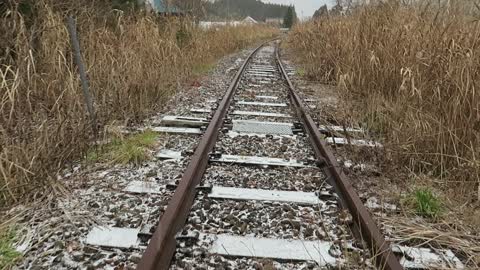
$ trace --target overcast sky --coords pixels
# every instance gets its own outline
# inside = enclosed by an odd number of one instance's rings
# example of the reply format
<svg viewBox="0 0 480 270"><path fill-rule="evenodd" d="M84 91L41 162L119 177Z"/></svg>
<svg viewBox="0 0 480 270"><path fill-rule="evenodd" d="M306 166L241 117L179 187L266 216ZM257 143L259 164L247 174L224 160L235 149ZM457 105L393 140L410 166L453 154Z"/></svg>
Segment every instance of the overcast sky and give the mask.
<svg viewBox="0 0 480 270"><path fill-rule="evenodd" d="M316 10L321 6L325 4L327 4L327 6L331 7L334 1L330 0L261 0L264 2L276 3L281 4L288 4L286 5L294 4L295 6L296 12L298 17L308 17L312 16L315 11Z"/></svg>

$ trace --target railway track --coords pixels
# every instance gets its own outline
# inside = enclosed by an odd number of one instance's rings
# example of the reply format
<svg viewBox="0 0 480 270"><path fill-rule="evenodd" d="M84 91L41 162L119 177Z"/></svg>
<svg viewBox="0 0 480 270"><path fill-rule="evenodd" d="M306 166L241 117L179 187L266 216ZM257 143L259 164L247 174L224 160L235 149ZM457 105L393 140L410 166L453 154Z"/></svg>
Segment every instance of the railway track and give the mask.
<svg viewBox="0 0 480 270"><path fill-rule="evenodd" d="M180 269L217 267L214 269L243 269L268 264L273 264L292 269L323 267L359 268L366 269L378 266L384 269L403 269L372 219L324 142L319 129L310 116L288 77L288 72L281 62L274 41L260 47L250 55L238 72L224 97L217 104L202 138L195 151L158 225L146 232L149 243L136 269ZM171 126L182 127L195 126L202 119L184 117L170 118ZM209 108L191 110L197 113L209 113Z"/></svg>
<svg viewBox="0 0 480 270"><path fill-rule="evenodd" d="M145 122L142 128L118 129L127 132L149 130L130 137L136 140L154 140L154 148L140 148L150 157L136 166L112 163L102 158L89 164L80 163L59 173L58 177L74 190L75 196L52 198L48 204L37 205L25 211L20 207L21 238L15 246L25 256L16 266L20 269L333 269L470 269L468 254L445 243L427 237L422 241L399 234L383 217L398 215L396 204L380 201L363 191L361 201L343 171L351 176L359 170L375 170L375 164L355 164L350 160L353 147L362 147L360 152L370 154L369 147L382 147L378 143L360 139L366 137L362 129L335 126L335 117L323 116L326 107L310 108L315 104L332 105L319 98L331 98L327 92L315 90L316 97L307 91L296 91L288 76L294 72L280 61L276 42L268 42L250 54L246 51L224 58L205 80L175 96L167 114L160 113ZM318 126L309 115L309 111L318 116ZM332 150L325 144L333 144Z"/></svg>
<svg viewBox="0 0 480 270"><path fill-rule="evenodd" d="M62 225L53 235L48 231L47 240L37 244L23 264L24 268L47 269L315 269L406 269L463 269L462 262L449 250L424 247L411 247L386 241L391 236L385 228L379 229L342 171L349 166L344 162L340 165L326 143L348 143L355 147L376 147L380 144L362 140L355 140L353 134L363 130L329 125L317 126L309 114L308 95L296 91L288 76L294 71L281 63L277 48L278 44L272 41L264 44L248 55L242 52L243 59L231 60L223 66L227 70L239 69L225 93L231 75L215 73L206 86L188 90L195 98L187 97L182 92L180 104L168 112L172 115L161 115L154 117L146 129L161 133L159 141L163 147L152 152L155 158L133 169L120 166L92 172L90 188L81 191L70 201L62 201L58 212L34 230ZM62 223L64 208L72 209L67 221ZM65 241L66 247L58 246L59 236ZM86 214L96 219L85 219ZM72 222L72 216L80 216Z"/></svg>

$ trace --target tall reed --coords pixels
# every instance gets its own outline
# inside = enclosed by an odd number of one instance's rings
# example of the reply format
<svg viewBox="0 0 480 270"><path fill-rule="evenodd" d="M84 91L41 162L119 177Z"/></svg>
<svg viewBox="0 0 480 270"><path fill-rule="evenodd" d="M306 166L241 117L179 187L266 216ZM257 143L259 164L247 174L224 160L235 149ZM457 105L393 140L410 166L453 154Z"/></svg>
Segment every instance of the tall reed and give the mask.
<svg viewBox="0 0 480 270"><path fill-rule="evenodd" d="M100 128L114 120L129 124L138 121L153 111L163 106L167 100L189 77L195 67L209 62L259 40L269 38L276 34L274 30L260 26L247 26L214 30L200 30L187 18L177 18L159 17L139 11L122 11L110 8L108 1L61 1L47 0L18 2L9 0L0 10L0 206L23 200L25 195L40 196L46 192L60 187L55 175L71 160L81 157L92 141L92 137L83 99L78 74L73 61L66 24L67 15L72 14L76 16L82 52L95 102Z"/></svg>
<svg viewBox="0 0 480 270"><path fill-rule="evenodd" d="M363 121L370 129L384 136L397 162L405 165L416 171L440 179L450 187L461 186L471 195L480 180L480 33L479 10L470 2L472 9L465 9L466 1L455 1L443 6L437 1L421 1L408 5L393 1L371 1L370 5L358 7L346 16L330 16L298 25L289 36L289 44L299 63L304 66L307 76L329 83L337 83L340 89L348 98L347 102L364 116Z"/></svg>

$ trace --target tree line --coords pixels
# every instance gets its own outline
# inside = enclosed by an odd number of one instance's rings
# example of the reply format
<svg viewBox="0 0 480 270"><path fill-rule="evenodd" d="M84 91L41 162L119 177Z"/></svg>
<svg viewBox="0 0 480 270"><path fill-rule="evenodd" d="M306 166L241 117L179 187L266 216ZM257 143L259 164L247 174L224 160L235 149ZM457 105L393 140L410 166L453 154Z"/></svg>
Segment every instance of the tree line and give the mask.
<svg viewBox="0 0 480 270"><path fill-rule="evenodd" d="M248 16L253 18L258 21L265 21L266 18L280 18L287 21L288 27L296 21L297 16L294 7L286 5L266 3L259 0L109 0L114 8L125 10L131 8L140 8L150 2L162 2L170 7L175 6L181 11L194 16L198 19L205 20L226 20L224 19L241 20Z"/></svg>
<svg viewBox="0 0 480 270"><path fill-rule="evenodd" d="M287 12L289 7L285 5L265 3L258 0L216 0L212 2L208 1L204 1L206 14L207 19L242 19L249 16L258 21L263 21L267 18L283 18Z"/></svg>

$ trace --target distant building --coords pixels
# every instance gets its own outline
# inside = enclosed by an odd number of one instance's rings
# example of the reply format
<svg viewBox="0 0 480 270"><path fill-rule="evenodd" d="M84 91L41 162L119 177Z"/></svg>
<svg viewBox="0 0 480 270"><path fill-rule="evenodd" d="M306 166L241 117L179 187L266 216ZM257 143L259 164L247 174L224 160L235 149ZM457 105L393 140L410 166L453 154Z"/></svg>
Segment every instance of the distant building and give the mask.
<svg viewBox="0 0 480 270"><path fill-rule="evenodd" d="M283 18L266 18L265 21L266 24L275 25L275 26L279 25L277 26L283 25Z"/></svg>
<svg viewBox="0 0 480 270"><path fill-rule="evenodd" d="M146 4L149 9L157 13L161 14L178 16L181 15L186 15L181 10L172 3L172 1L166 0L146 0Z"/></svg>
<svg viewBox="0 0 480 270"><path fill-rule="evenodd" d="M243 24L257 24L257 21L251 17L249 16L248 16L242 21L240 22Z"/></svg>
<svg viewBox="0 0 480 270"><path fill-rule="evenodd" d="M222 27L227 26L227 22L220 22L204 21L200 21L198 24L200 28L207 29L214 28L214 29Z"/></svg>
<svg viewBox="0 0 480 270"><path fill-rule="evenodd" d="M218 21L214 22L210 21L201 21L198 23L199 27L203 28L204 29L208 29L212 28L217 29L221 27L229 26L236 27L242 25L249 25L258 24L258 22L254 19L249 16L247 16L244 20L240 21Z"/></svg>

